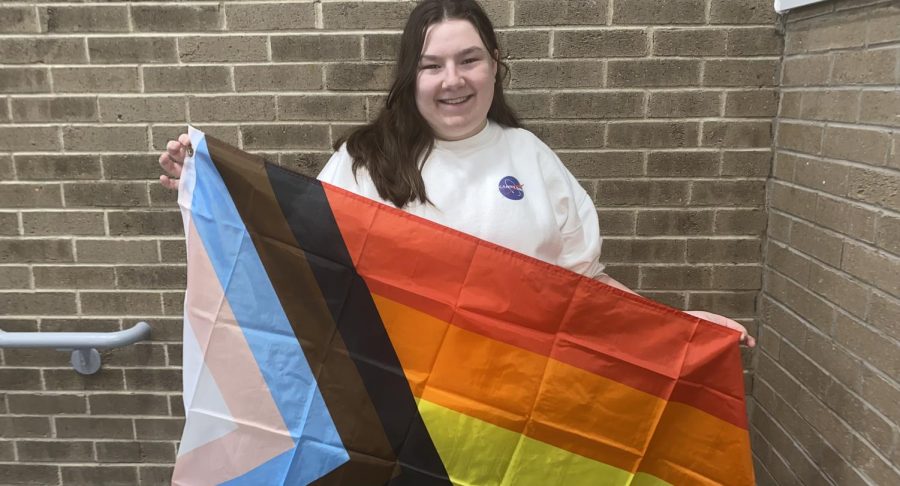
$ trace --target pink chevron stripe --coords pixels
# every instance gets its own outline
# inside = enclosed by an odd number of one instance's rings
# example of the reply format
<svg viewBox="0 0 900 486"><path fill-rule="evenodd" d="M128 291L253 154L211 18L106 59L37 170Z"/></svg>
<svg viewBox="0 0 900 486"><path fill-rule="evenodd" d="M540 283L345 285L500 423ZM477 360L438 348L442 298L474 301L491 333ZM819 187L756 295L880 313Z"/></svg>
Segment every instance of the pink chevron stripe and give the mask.
<svg viewBox="0 0 900 486"><path fill-rule="evenodd" d="M294 443L231 309L195 226L191 220L188 231L188 282L185 304L191 327L195 333L204 357L204 363L216 383L237 427L234 431L185 453L177 458L172 483L186 485L217 484L241 476L278 455L294 447ZM187 410L187 421L191 418L192 410Z"/></svg>

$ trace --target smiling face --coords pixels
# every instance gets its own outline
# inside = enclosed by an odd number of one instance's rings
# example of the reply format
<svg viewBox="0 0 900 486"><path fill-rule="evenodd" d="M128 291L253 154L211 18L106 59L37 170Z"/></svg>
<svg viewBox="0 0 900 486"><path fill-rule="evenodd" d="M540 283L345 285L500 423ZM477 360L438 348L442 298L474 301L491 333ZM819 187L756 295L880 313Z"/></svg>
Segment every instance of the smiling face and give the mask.
<svg viewBox="0 0 900 486"><path fill-rule="evenodd" d="M427 30L417 73L415 96L417 108L439 139L448 140L460 140L474 135L484 127L487 121L487 114L492 104L497 64L487 50L474 26L466 20L453 19L434 24Z"/></svg>

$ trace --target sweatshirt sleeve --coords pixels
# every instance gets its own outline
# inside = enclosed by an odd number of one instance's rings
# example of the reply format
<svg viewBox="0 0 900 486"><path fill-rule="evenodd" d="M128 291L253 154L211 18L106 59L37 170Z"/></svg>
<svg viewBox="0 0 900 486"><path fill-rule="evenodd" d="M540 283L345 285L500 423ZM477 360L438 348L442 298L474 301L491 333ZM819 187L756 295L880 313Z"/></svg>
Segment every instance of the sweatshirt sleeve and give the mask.
<svg viewBox="0 0 900 486"><path fill-rule="evenodd" d="M560 256L559 265L589 277L595 278L603 273L604 267L600 262L600 258L602 239L600 233L597 212L593 201L587 193L567 171L573 193L571 198L566 219L560 230L562 238L563 247Z"/></svg>

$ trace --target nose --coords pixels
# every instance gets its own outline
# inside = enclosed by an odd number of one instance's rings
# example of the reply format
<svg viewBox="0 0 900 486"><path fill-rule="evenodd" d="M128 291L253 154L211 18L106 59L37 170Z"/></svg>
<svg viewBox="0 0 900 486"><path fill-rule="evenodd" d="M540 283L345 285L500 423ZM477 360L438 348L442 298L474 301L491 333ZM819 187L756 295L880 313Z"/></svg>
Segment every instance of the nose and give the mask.
<svg viewBox="0 0 900 486"><path fill-rule="evenodd" d="M447 89L458 88L465 85L465 79L461 75L458 68L453 62L447 65L445 72L445 76L443 80L443 88Z"/></svg>

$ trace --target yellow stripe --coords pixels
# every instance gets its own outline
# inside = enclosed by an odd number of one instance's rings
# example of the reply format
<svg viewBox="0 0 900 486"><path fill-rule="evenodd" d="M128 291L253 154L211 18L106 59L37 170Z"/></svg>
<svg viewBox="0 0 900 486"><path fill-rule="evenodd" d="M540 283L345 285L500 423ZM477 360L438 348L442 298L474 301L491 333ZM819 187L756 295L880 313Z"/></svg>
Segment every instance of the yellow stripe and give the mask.
<svg viewBox="0 0 900 486"><path fill-rule="evenodd" d="M571 486L601 486L628 485L633 477L632 473L581 456L446 408L420 398L418 407L431 437L442 459L454 485L475 486L545 486L555 484ZM638 474L643 477L641 484L659 486L669 484L648 475Z"/></svg>

